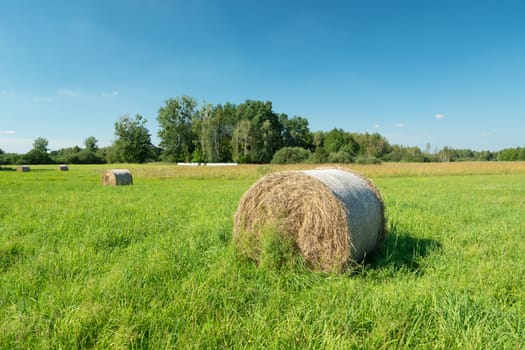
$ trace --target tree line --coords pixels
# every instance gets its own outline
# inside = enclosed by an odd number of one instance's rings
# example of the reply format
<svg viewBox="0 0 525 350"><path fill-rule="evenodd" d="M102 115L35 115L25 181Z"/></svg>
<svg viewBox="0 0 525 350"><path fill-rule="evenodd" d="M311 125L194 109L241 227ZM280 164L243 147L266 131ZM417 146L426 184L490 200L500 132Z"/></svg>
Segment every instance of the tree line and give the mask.
<svg viewBox="0 0 525 350"><path fill-rule="evenodd" d="M435 162L478 160L525 160L525 148L510 148L495 152L448 148L432 151L429 143L423 150L416 146L391 145L386 138L377 133L355 133L336 128L329 131L310 131L308 119L300 116L290 117L286 114L274 112L271 101L248 100L237 105L231 103L212 105L205 102L199 106L194 98L187 96L168 99L159 110L156 118L159 125L158 135L160 142L158 146L152 144L151 135L145 124L147 120L139 114L134 116L124 115L114 124L115 141L109 147L98 147L98 140L93 136L86 137L83 148L78 146L49 151L47 138L40 137L35 140L32 149L26 154L7 154L0 149L0 164L47 164L60 163L83 164L112 163L140 163L153 161L184 162L292 163L378 163L382 161Z"/></svg>

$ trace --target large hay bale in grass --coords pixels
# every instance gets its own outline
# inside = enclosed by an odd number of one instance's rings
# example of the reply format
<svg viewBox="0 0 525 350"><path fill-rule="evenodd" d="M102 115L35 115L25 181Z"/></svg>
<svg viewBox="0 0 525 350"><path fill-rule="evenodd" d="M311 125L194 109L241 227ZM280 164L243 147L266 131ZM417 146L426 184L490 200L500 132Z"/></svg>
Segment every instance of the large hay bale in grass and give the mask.
<svg viewBox="0 0 525 350"><path fill-rule="evenodd" d="M259 180L242 196L234 217L234 242L241 253L259 262L262 246L263 235L270 230L275 230L286 238L291 238L298 251L312 269L326 271L341 271L351 262L359 262L378 247L384 239L385 233L384 207L379 191L371 181L360 175L347 171L336 169L321 169L302 171L289 171L270 174Z"/></svg>
<svg viewBox="0 0 525 350"><path fill-rule="evenodd" d="M113 169L109 170L106 170L102 176L101 181L103 185L117 186L126 185L132 185L133 183L132 175L130 171L126 169Z"/></svg>
<svg viewBox="0 0 525 350"><path fill-rule="evenodd" d="M16 168L16 171L21 172L28 172L30 171L30 167L28 166L21 165Z"/></svg>
<svg viewBox="0 0 525 350"><path fill-rule="evenodd" d="M67 171L69 170L68 165L62 164L60 165L59 165L57 169L60 171Z"/></svg>

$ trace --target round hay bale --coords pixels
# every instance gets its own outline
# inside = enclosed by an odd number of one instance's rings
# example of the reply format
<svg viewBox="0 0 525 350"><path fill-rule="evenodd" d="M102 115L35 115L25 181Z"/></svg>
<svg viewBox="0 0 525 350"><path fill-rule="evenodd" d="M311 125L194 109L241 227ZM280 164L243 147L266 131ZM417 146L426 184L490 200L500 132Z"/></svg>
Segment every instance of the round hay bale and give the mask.
<svg viewBox="0 0 525 350"><path fill-rule="evenodd" d="M16 171L21 172L28 172L30 171L30 167L28 166L21 165L16 168Z"/></svg>
<svg viewBox="0 0 525 350"><path fill-rule="evenodd" d="M102 176L101 181L103 185L117 186L126 185L132 185L133 183L132 175L130 171L126 169L113 169L109 170L106 170Z"/></svg>
<svg viewBox="0 0 525 350"><path fill-rule="evenodd" d="M62 164L63 165L59 165L58 168L59 171L67 171L69 170L68 165Z"/></svg>
<svg viewBox="0 0 525 350"><path fill-rule="evenodd" d="M251 186L241 199L234 217L234 242L241 253L259 262L262 235L268 228L275 229L283 235L292 239L297 249L309 266L315 270L328 271L341 271L351 262L361 262L367 254L377 249L384 239L385 233L384 207L379 191L371 181L360 175L339 169L321 169L317 170L279 172L267 175Z"/></svg>

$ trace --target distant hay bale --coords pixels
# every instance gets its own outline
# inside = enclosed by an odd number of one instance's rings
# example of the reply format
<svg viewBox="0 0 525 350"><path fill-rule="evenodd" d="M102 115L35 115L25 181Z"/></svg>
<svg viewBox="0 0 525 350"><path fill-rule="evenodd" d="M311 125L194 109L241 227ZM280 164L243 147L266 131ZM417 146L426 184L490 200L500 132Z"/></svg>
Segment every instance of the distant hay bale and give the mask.
<svg viewBox="0 0 525 350"><path fill-rule="evenodd" d="M21 165L16 168L16 171L21 172L28 172L30 171L30 167L28 166Z"/></svg>
<svg viewBox="0 0 525 350"><path fill-rule="evenodd" d="M242 197L235 213L233 238L237 248L242 253L260 263L261 239L265 229L272 228L293 240L297 249L309 266L315 270L328 271L341 271L351 262L360 262L367 255L379 247L385 236L384 206L379 191L371 181L358 174L338 169L321 169L304 171L289 171L270 174L259 180Z"/></svg>
<svg viewBox="0 0 525 350"><path fill-rule="evenodd" d="M101 181L103 185L117 186L126 185L132 185L133 183L132 175L130 171L126 169L109 169L111 170L106 170L102 176Z"/></svg>
<svg viewBox="0 0 525 350"><path fill-rule="evenodd" d="M68 165L62 164L63 165L59 165L58 168L59 171L67 171L69 170Z"/></svg>

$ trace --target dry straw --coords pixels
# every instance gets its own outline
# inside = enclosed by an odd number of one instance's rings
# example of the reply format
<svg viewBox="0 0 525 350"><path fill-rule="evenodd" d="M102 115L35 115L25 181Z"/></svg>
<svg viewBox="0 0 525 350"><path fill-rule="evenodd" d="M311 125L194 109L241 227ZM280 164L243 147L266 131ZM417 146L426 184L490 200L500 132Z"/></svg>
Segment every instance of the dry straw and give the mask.
<svg viewBox="0 0 525 350"><path fill-rule="evenodd" d="M117 186L126 185L132 185L133 181L132 176L130 171L126 169L113 169L109 170L106 170L102 176L101 181L103 185Z"/></svg>
<svg viewBox="0 0 525 350"><path fill-rule="evenodd" d="M384 238L385 230L384 206L379 191L371 181L358 174L338 169L319 169L303 171L289 171L270 174L262 178L249 189L241 199L234 217L234 240L241 253L259 262L262 236L267 228L275 229L294 241L297 249L312 269L324 271L341 271L351 262L361 262L367 254L377 249Z"/></svg>
<svg viewBox="0 0 525 350"><path fill-rule="evenodd" d="M21 172L28 172L30 171L30 167L28 166L21 165L16 168L16 171Z"/></svg>

